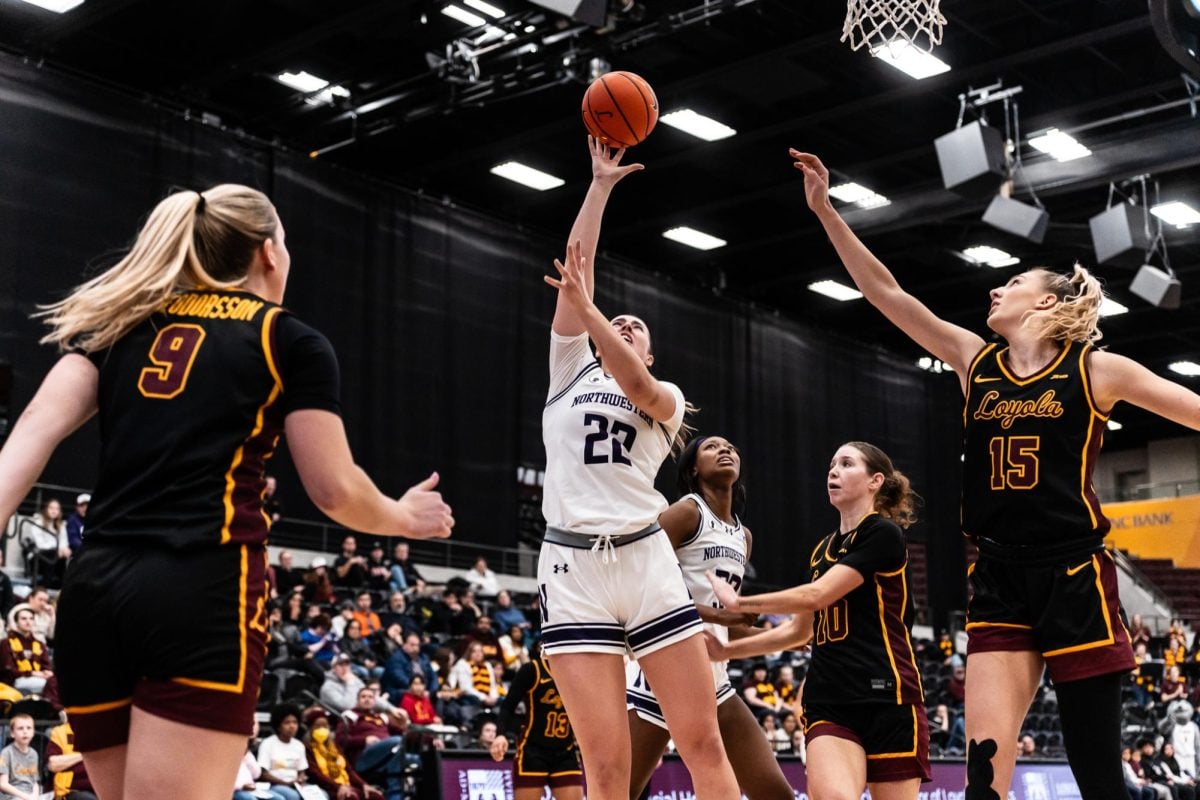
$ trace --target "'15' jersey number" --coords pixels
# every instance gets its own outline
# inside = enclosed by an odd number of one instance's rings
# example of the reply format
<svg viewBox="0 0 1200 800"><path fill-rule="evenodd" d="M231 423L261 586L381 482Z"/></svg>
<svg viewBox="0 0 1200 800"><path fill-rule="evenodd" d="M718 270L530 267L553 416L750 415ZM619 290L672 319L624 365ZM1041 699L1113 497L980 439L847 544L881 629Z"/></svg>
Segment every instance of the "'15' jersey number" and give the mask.
<svg viewBox="0 0 1200 800"><path fill-rule="evenodd" d="M589 413L584 416L584 426L597 428L585 437L584 460L585 464L614 463L633 466L627 454L631 451L636 437L637 430L621 421L612 421L600 414Z"/></svg>

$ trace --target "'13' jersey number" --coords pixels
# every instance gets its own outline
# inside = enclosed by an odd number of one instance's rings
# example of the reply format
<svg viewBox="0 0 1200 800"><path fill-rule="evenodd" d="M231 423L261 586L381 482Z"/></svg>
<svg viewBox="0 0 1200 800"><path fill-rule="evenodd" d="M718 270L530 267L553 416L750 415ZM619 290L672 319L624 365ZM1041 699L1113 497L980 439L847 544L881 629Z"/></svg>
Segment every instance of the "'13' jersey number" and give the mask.
<svg viewBox="0 0 1200 800"><path fill-rule="evenodd" d="M631 451L637 434L636 429L620 421L611 421L601 414L589 413L584 416L584 426L597 428L585 437L584 460L585 464L614 463L633 466L627 454Z"/></svg>

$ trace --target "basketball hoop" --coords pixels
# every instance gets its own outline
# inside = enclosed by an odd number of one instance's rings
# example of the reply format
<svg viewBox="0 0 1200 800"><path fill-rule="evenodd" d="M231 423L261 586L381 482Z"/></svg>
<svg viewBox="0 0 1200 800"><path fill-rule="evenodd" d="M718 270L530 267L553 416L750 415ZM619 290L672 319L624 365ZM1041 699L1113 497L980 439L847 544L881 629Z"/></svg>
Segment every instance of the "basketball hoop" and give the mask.
<svg viewBox="0 0 1200 800"><path fill-rule="evenodd" d="M857 50L866 45L873 53L903 41L929 52L942 41L942 30L947 21L939 10L939 0L848 0L848 11L843 27L841 41L849 41L853 50Z"/></svg>

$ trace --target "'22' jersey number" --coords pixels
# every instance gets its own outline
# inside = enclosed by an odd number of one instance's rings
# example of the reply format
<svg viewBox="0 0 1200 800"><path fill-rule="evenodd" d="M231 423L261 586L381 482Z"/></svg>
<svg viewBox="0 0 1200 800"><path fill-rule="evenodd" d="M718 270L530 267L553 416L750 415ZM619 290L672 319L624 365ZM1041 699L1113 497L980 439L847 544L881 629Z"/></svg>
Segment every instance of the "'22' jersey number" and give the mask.
<svg viewBox="0 0 1200 800"><path fill-rule="evenodd" d="M716 577L730 584L736 593L740 593L742 582L742 577L728 571L718 569L713 571ZM724 608L718 601L712 601L713 608Z"/></svg>
<svg viewBox="0 0 1200 800"><path fill-rule="evenodd" d="M611 421L601 414L589 413L584 416L584 426L597 428L585 437L584 464L614 463L633 466L627 454L632 450L637 433L636 429L625 423L618 421Z"/></svg>

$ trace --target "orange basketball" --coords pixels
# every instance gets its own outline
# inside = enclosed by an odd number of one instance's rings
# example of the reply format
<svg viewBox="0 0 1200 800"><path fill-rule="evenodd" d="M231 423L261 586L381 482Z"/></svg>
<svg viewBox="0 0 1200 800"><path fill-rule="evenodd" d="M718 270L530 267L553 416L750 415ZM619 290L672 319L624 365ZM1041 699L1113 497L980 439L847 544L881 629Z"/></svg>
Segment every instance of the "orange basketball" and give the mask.
<svg viewBox="0 0 1200 800"><path fill-rule="evenodd" d="M653 90L646 81L634 73L623 71L616 71L601 76L588 87L583 98L582 113L585 125L590 134L606 145L619 148L630 147L644 140L655 127L658 117L658 104Z"/></svg>

